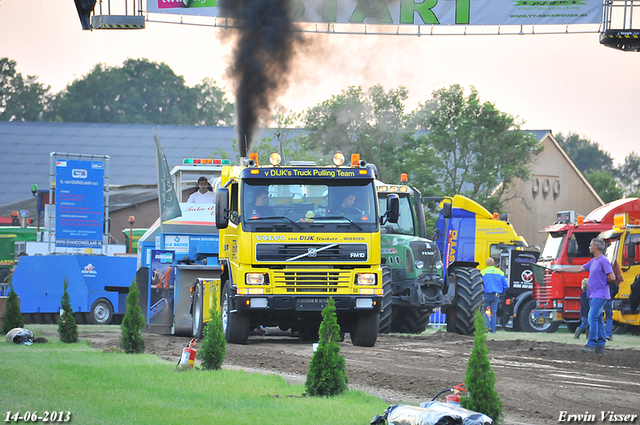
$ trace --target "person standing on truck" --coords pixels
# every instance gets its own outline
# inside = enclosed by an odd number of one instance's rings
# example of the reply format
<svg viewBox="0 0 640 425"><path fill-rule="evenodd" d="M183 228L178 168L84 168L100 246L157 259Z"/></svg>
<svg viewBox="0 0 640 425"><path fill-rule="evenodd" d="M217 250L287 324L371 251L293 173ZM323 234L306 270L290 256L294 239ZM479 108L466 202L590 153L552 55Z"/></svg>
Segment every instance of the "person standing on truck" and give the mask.
<svg viewBox="0 0 640 425"><path fill-rule="evenodd" d="M579 273L587 270L589 274L587 289L589 301L589 312L588 316L589 328L589 339L586 345L580 351L587 353L605 354L606 336L605 327L603 319L603 310L606 300L610 299L610 292L608 282L615 282L615 275L611 265L607 257L603 255L605 244L604 240L596 238L591 241L589 247L589 251L595 256L582 266L572 266L554 270L555 273Z"/></svg>
<svg viewBox="0 0 640 425"><path fill-rule="evenodd" d="M206 177L203 176L198 179L197 187L198 185L198 190L189 196L187 203L194 203L215 204L215 194L211 189L209 191L210 185Z"/></svg>
<svg viewBox="0 0 640 425"><path fill-rule="evenodd" d="M496 327L498 304L500 295L508 289L508 284L505 275L499 268L495 267L495 260L490 256L486 261L486 268L481 271L484 288L484 312L486 320L486 328L492 333L496 333Z"/></svg>

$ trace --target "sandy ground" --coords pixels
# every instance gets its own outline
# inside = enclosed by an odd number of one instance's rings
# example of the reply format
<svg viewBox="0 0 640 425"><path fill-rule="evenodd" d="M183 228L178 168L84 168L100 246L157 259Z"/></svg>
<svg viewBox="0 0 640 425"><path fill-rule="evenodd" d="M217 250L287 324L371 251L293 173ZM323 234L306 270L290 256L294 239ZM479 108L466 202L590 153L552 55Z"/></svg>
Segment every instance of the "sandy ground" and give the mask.
<svg viewBox="0 0 640 425"><path fill-rule="evenodd" d="M503 341L489 340L487 344L490 351L491 364L497 379L496 388L503 403L504 423L540 425L558 423L563 416L594 414L596 420L574 421L588 423L610 423L601 416L612 410L615 414L640 415L640 350L631 348L608 348L605 355L586 354L579 351L580 346L560 343L521 340ZM473 345L473 337L439 331L434 334L419 336L397 335L381 335L373 348L354 347L347 336L341 346L351 387L380 397L390 404L417 404L422 401L429 401L440 392L464 381L467 361ZM268 336L251 335L247 345L228 344L224 367L252 372L280 374L293 383L304 384L312 352L312 343L272 330ZM187 346L190 338L145 334L145 351L172 362L177 362L183 348ZM107 332L103 333L83 333L80 338L89 340L94 348L105 349L119 346L119 333ZM637 416L629 423L640 423ZM437 399L444 401L445 394Z"/></svg>

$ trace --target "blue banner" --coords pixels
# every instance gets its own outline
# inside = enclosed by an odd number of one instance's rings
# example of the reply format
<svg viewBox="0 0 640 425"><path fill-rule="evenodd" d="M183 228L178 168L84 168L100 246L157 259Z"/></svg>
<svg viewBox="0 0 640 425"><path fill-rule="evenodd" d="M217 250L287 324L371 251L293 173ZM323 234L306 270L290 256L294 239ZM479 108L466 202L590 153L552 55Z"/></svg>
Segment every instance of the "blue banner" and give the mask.
<svg viewBox="0 0 640 425"><path fill-rule="evenodd" d="M101 248L103 243L104 215L104 162L98 161L56 160L56 236L55 240L56 246L69 247Z"/></svg>

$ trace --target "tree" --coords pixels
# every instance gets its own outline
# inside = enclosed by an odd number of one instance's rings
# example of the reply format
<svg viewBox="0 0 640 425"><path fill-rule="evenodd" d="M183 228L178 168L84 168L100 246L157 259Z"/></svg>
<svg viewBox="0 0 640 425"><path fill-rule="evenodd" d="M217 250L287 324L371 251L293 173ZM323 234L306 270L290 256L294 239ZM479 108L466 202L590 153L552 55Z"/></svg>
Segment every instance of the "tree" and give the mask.
<svg viewBox="0 0 640 425"><path fill-rule="evenodd" d="M202 359L202 368L206 370L219 370L222 366L226 353L226 342L223 329L222 322L221 312L212 307L210 310L211 321L205 326L203 338L199 352ZM216 305L215 300L213 305Z"/></svg>
<svg viewBox="0 0 640 425"><path fill-rule="evenodd" d="M340 336L340 328L337 322L335 304L333 298L329 298L327 305L322 312L323 319L319 331L319 338L318 347L311 360L305 385L307 393L312 396L332 396L341 394L347 389L348 379L345 373L345 359L340 353L340 347L338 343Z"/></svg>
<svg viewBox="0 0 640 425"><path fill-rule="evenodd" d="M202 82L193 88L198 93L196 105L199 119L196 125L223 126L233 126L234 122L234 105L227 101L225 92L216 86L214 81L209 78L205 78Z"/></svg>
<svg viewBox="0 0 640 425"><path fill-rule="evenodd" d="M522 122L510 115L500 111L490 102L481 102L478 92L472 86L469 95L465 96L463 88L457 85L434 91L432 99L420 105L418 109L412 113L412 124L416 130L425 130L429 133L420 139L423 145L413 146L408 155L413 155L413 161L439 167L436 171L438 178L437 186L424 193L431 197L433 193L450 195L461 194L479 202L492 210L499 210L509 187L517 180L526 181L529 177L531 159L543 149L534 136L521 130ZM434 161L433 154L439 159Z"/></svg>
<svg viewBox="0 0 640 425"><path fill-rule="evenodd" d="M9 292L6 301L6 309L1 332L4 334L8 333L11 329L24 327L24 319L21 313L18 300L18 296L15 291L12 285L12 278L11 274L8 281L9 287Z"/></svg>
<svg viewBox="0 0 640 425"><path fill-rule="evenodd" d="M598 193L605 203L608 203L623 197L623 190L619 188L616 180L610 171L606 171L592 170L585 175L587 179L597 193Z"/></svg>
<svg viewBox="0 0 640 425"><path fill-rule="evenodd" d="M306 133L301 140L302 148L309 150L317 150L329 159L338 150L348 157L353 153L359 153L361 158L376 165L381 179L399 178L399 168L401 162L398 158L403 145L411 138L413 132L408 132L405 125L404 102L408 96L408 91L403 87L386 91L379 84L365 91L362 87L351 87L319 105L311 108L303 113L303 122Z"/></svg>
<svg viewBox="0 0 640 425"><path fill-rule="evenodd" d="M78 341L78 330L77 325L70 302L70 298L67 289L68 289L69 281L66 275L63 280L64 289L62 298L61 299L61 303L62 311L58 319L58 332L60 336L60 340L65 343L74 343Z"/></svg>
<svg viewBox="0 0 640 425"><path fill-rule="evenodd" d="M577 133L570 133L565 137L562 133L558 133L556 138L562 147L567 153L575 164L585 175L592 171L613 171L613 161L609 153L601 150L598 144L588 139L580 137Z"/></svg>
<svg viewBox="0 0 640 425"><path fill-rule="evenodd" d="M91 72L84 77L76 80L60 93L52 103L51 111L47 115L48 119L59 121L153 124L202 125L217 125L221 123L229 123L232 119L232 105L227 102L222 91L216 87L212 81L206 80L194 88L186 87L183 76L178 76L164 63L151 62L146 59L129 59L124 62L122 67L108 67L103 64L96 65Z"/></svg>
<svg viewBox="0 0 640 425"><path fill-rule="evenodd" d="M139 303L139 289L136 281L134 280L129 288L129 292L126 299L127 306L121 326L121 336L120 347L127 353L144 353L144 340L142 337L141 332L144 325L144 320Z"/></svg>
<svg viewBox="0 0 640 425"><path fill-rule="evenodd" d="M617 168L616 173L619 178L624 190L626 196L640 196L640 156L634 152L631 152L625 159L623 164L622 164Z"/></svg>
<svg viewBox="0 0 640 425"><path fill-rule="evenodd" d="M273 126L273 137L264 137L257 143L250 147L250 152L254 152L258 154L259 161L266 164L270 155L275 152L281 155L283 164L293 160L298 161L314 161L320 164L326 164L327 159L316 148L301 148L303 137L300 131L292 130L301 119L302 115L294 113L288 115L283 112L282 108L278 107L275 114L272 118L272 123L275 123L275 129Z"/></svg>
<svg viewBox="0 0 640 425"><path fill-rule="evenodd" d="M476 309L474 317L475 328L474 339L474 344L468 361L465 380L466 387L469 395L461 399L461 405L467 409L482 413L492 418L495 424L500 422L502 414L502 403L495 389L496 378L488 357L489 352L486 346L486 331L485 320L481 309Z"/></svg>
<svg viewBox="0 0 640 425"><path fill-rule="evenodd" d="M37 76L31 76L23 77L21 73L16 72L16 62L7 58L0 58L0 120L7 121L19 120L28 121L36 121L41 120L51 96L49 94L50 87L37 82Z"/></svg>

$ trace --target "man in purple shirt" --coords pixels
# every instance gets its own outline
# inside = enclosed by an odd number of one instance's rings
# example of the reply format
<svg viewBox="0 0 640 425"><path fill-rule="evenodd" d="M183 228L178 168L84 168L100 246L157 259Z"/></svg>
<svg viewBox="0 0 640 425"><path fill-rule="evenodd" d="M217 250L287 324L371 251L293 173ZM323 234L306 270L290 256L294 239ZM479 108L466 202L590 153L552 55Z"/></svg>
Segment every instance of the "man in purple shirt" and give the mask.
<svg viewBox="0 0 640 425"><path fill-rule="evenodd" d="M610 299L610 291L607 283L615 281L615 275L611 265L607 257L603 255L605 248L605 244L602 239L594 238L589 245L589 250L595 256L591 260L582 266L573 266L560 269L555 269L554 272L559 273L565 272L570 273L579 273L585 270L589 272L587 289L587 293L589 300L589 310L588 319L590 332L588 341L586 346L581 349L582 352L589 353L604 354L605 350L606 336L605 328L603 318L603 308L606 300Z"/></svg>

